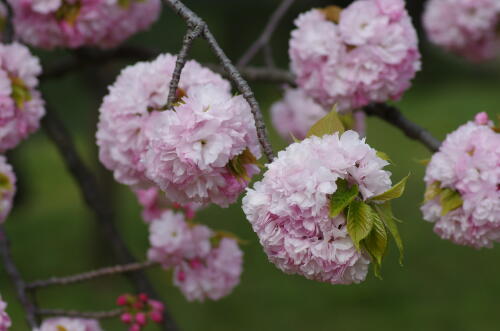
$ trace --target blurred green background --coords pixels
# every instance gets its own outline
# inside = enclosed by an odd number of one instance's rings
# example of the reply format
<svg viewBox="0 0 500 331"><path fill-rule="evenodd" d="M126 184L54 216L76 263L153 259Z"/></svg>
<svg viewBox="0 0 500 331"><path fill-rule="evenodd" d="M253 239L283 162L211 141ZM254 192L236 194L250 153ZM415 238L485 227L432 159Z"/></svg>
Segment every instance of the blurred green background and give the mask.
<svg viewBox="0 0 500 331"><path fill-rule="evenodd" d="M368 142L374 147L389 154L395 163L392 169L395 180L412 173L407 192L394 206L397 216L405 221L400 228L406 244L405 267L398 267L396 248L391 246L383 268L383 282L370 274L364 284L348 286L333 286L282 273L269 263L238 204L226 209L211 207L199 213L197 220L215 228L231 231L246 240L244 270L241 283L230 296L217 302L188 303L171 283L171 275L157 268L147 271L182 330L429 330L499 330L500 248L477 250L457 246L439 239L432 231L432 226L421 219L419 208L423 192L423 167L417 161L431 157L421 145L406 138L396 129L375 118L369 120ZM60 156L43 131L39 131L8 155L19 178L19 190L16 205L5 226L11 239L14 257L26 279L31 280L81 272L115 263L113 257L90 212L83 203L77 187L65 168ZM496 114L500 107L500 63L470 64L435 49L422 36L423 70L418 75L413 87L398 104L406 116L428 129L440 139L480 111ZM94 137L97 111L104 88L127 62L117 62L98 71L92 68L44 83L42 87L46 99L70 129L80 152L112 196L120 231L138 259L143 260L148 246L146 225L141 221L139 207L130 191L125 187L111 182L109 174L98 164ZM236 60L261 31L269 15L279 0L226 1L186 0L186 4L205 18L221 45L232 59ZM116 276L69 287L44 289L39 292L38 301L41 307L89 310L112 309L117 295L132 290L124 277ZM134 37L128 43L174 53L179 49L185 24L165 8L160 21L147 32ZM287 43L294 16L313 6L326 6L333 1L297 1L273 39L275 57L281 68L288 66ZM0 272L0 293L9 302L8 311L14 322L13 331L28 330L13 290L2 268ZM267 121L269 105L280 97L280 86L254 82L253 86ZM190 55L202 62L215 62L203 40L198 40ZM35 51L48 66L72 56L71 52L58 51L52 53ZM418 26L422 1L408 1L415 22ZM269 125L275 151L287 146ZM126 330L125 326L116 321L104 321L105 330ZM262 63L259 56L255 63Z"/></svg>

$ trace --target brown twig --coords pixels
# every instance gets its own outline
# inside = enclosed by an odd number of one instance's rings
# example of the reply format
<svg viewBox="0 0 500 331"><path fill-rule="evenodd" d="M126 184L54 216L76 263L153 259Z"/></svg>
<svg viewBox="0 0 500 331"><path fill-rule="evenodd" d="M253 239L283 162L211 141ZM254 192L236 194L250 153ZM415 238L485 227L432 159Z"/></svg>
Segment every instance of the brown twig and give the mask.
<svg viewBox="0 0 500 331"><path fill-rule="evenodd" d="M17 268L11 255L10 248L10 244L6 234L4 226L0 224L0 253L2 257L4 262L4 266L7 273L15 287L18 298L26 313L26 318L27 322L31 329L35 329L37 325L35 312L36 308L34 304L30 299L28 295L27 290L26 284Z"/></svg>
<svg viewBox="0 0 500 331"><path fill-rule="evenodd" d="M283 0L271 16L266 26L261 34L257 40L250 46L237 63L237 67L242 67L246 66L261 49L267 45L268 45L273 34L279 23L290 7L291 7L295 0ZM267 51L264 49L266 56L266 61L268 66L275 62L269 59L271 53L269 48Z"/></svg>
<svg viewBox="0 0 500 331"><path fill-rule="evenodd" d="M78 318L101 319L114 318L119 316L123 313L123 309L116 309L108 311L86 312L73 310L55 309L38 309L35 311L37 315L57 316L61 316Z"/></svg>
<svg viewBox="0 0 500 331"><path fill-rule="evenodd" d="M47 279L34 281L26 284L26 288L31 289L52 286L57 285L59 286L82 282L106 276L109 276L117 274L128 273L152 267L158 264L150 261L145 262L137 262L124 265L119 265L108 267L103 268L91 271L73 275L64 277L54 277Z"/></svg>
<svg viewBox="0 0 500 331"><path fill-rule="evenodd" d="M377 103L364 107L365 113L370 116L376 116L398 128L408 137L418 141L428 148L431 152L435 152L439 149L441 142L430 134L428 131L407 119L396 107L381 103Z"/></svg>

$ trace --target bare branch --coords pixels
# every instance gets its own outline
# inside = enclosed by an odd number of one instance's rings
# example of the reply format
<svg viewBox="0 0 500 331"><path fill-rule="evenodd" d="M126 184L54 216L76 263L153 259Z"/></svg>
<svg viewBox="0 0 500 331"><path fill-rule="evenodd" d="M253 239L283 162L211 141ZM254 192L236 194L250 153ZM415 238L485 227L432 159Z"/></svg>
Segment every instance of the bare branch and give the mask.
<svg viewBox="0 0 500 331"><path fill-rule="evenodd" d="M36 307L29 298L27 291L26 284L17 268L11 255L10 248L10 244L6 234L4 226L0 223L0 253L3 259L4 263L5 269L8 275L13 283L15 287L18 298L26 313L26 319L29 326L32 330L37 327L35 312Z"/></svg>
<svg viewBox="0 0 500 331"><path fill-rule="evenodd" d="M100 319L114 318L119 316L123 313L123 309L116 309L108 311L88 312L78 311L74 310L54 309L37 309L36 312L37 315L60 316L79 318Z"/></svg>
<svg viewBox="0 0 500 331"><path fill-rule="evenodd" d="M79 274L63 277L54 277L44 280L34 281L25 285L29 289L59 285L59 286L91 280L97 278L119 274L133 272L138 270L142 270L157 265L157 263L149 261L144 262L140 262L132 263L124 265L118 265L110 267L107 267Z"/></svg>
<svg viewBox="0 0 500 331"><path fill-rule="evenodd" d="M267 44L268 44L275 30L279 23L290 7L291 7L295 0L283 0L271 16L267 24L262 33L256 41L250 46L237 63L237 66L240 67L246 66L253 58L257 53L260 50Z"/></svg>
<svg viewBox="0 0 500 331"><path fill-rule="evenodd" d="M263 48L264 58L267 68L275 68L276 66L274 60L273 54L272 47L270 43L266 43Z"/></svg>
<svg viewBox="0 0 500 331"><path fill-rule="evenodd" d="M435 152L439 149L441 142L430 134L428 131L407 119L403 115L397 108L383 103L376 104L372 104L364 108L365 113L370 116L376 116L398 128L408 137L418 141L428 148L431 152Z"/></svg>

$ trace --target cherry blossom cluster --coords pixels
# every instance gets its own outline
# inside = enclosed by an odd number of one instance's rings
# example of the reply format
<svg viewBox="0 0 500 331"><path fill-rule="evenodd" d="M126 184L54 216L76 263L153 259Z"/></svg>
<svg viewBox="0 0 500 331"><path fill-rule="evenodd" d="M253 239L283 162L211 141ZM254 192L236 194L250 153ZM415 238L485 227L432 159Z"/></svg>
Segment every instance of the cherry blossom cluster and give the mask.
<svg viewBox="0 0 500 331"><path fill-rule="evenodd" d="M420 55L417 45L417 36L408 14L403 0L357 0L342 10L337 7L328 7L324 9L313 9L300 15L295 21L296 29L292 32L289 50L292 71L296 74L297 83L306 93L328 109L336 103L340 112L361 108L371 102L380 102L400 98L405 90L410 87L410 82L420 68Z"/></svg>
<svg viewBox="0 0 500 331"><path fill-rule="evenodd" d="M255 123L248 104L241 95L233 96L228 81L194 61L188 61L183 69L177 92L177 99L172 108L167 105L169 86L175 65L176 57L165 53L152 62L142 62L124 69L111 88L101 107L96 143L100 146L100 160L108 169L112 170L117 181L141 189L157 186L164 192L169 200L184 205L191 203L214 203L224 207L234 202L247 185L251 177L259 171L257 160L261 155L256 133Z"/></svg>
<svg viewBox="0 0 500 331"><path fill-rule="evenodd" d="M129 331L140 331L143 327L147 325L149 319L155 323L161 323L163 319L164 305L159 301L151 299L144 292L136 296L129 294L120 295L117 299L117 304L122 307L125 311L120 317L122 322L130 325Z"/></svg>
<svg viewBox="0 0 500 331"><path fill-rule="evenodd" d="M347 201L346 195L357 205L350 205L348 214L353 213L360 205L368 213L362 217L368 219L372 215L369 207L363 203L391 189L390 173L383 169L389 163L377 156L377 152L368 145L353 131L347 131L341 135L338 133L325 135L321 137L314 136L292 144L278 154L277 158L268 165L262 181L256 183L253 189L248 189L243 201L243 209L266 252L270 261L285 273L298 274L310 279L337 284L359 283L365 279L370 261L369 254L364 250L357 249L358 244L353 240L345 215L340 209L332 215L332 206L337 207L332 199L341 188L346 189L338 203ZM349 191L355 192L350 196Z"/></svg>
<svg viewBox="0 0 500 331"><path fill-rule="evenodd" d="M3 300L1 296L0 297L0 331L7 331L11 326L12 325L11 320L9 316L6 311L7 303L4 301Z"/></svg>
<svg viewBox="0 0 500 331"><path fill-rule="evenodd" d="M14 12L13 22L16 34L22 41L37 47L45 48L64 47L75 48L83 46L96 46L104 48L113 47L120 43L138 31L145 30L158 18L161 7L161 0L9 0Z"/></svg>
<svg viewBox="0 0 500 331"><path fill-rule="evenodd" d="M38 90L38 77L41 73L41 67L38 59L31 54L28 48L23 45L16 43L6 45L0 43L0 154L16 146L19 142L38 129L39 125L40 119L44 114L44 103Z"/></svg>
<svg viewBox="0 0 500 331"><path fill-rule="evenodd" d="M497 0L431 0L427 2L425 11L423 17L423 22L427 35L431 42L449 51L473 61L479 61L491 59L498 55L498 51L500 44L500 39L498 33L498 26L500 22L500 2Z"/></svg>
<svg viewBox="0 0 500 331"><path fill-rule="evenodd" d="M450 240L457 244L471 246L477 248L492 247L494 242L500 241L500 134L495 129L485 113L481 113L476 116L475 122L468 122L447 136L440 149L432 158L426 170L425 181L427 188L424 205L421 207L425 220L435 223L434 230L441 238Z"/></svg>
<svg viewBox="0 0 500 331"><path fill-rule="evenodd" d="M55 317L53 318L45 319L39 328L32 331L59 331L66 330L71 331L75 330L82 331L103 331L99 324L97 320L80 318Z"/></svg>
<svg viewBox="0 0 500 331"><path fill-rule="evenodd" d="M183 213L166 210L161 217L150 223L150 234L149 238L151 247L148 252L148 258L153 261L161 263L164 268L174 268L174 283L181 291L189 301L203 301L207 298L217 300L229 294L239 282L242 269L242 258L243 254L238 245L237 240L227 234L214 232L204 225L187 223Z"/></svg>

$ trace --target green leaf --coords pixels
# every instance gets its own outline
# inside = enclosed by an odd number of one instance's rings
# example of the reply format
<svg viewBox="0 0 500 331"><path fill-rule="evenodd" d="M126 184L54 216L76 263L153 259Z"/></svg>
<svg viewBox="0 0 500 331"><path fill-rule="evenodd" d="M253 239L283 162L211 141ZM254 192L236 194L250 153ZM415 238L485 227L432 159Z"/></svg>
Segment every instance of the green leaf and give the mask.
<svg viewBox="0 0 500 331"><path fill-rule="evenodd" d="M9 190L12 188L12 184L9 178L6 174L2 173L0 173L0 190Z"/></svg>
<svg viewBox="0 0 500 331"><path fill-rule="evenodd" d="M340 120L343 125L344 129L349 130L355 129L354 128L355 122L353 113L351 111L350 113L344 114L339 114L339 118Z"/></svg>
<svg viewBox="0 0 500 331"><path fill-rule="evenodd" d="M430 159L420 159L422 160L417 160L417 162L424 166L426 166L430 163Z"/></svg>
<svg viewBox="0 0 500 331"><path fill-rule="evenodd" d="M376 154L379 158L386 161L390 163L392 163L391 159L390 158L385 152L377 151Z"/></svg>
<svg viewBox="0 0 500 331"><path fill-rule="evenodd" d="M360 242L368 236L373 227L373 214L370 206L362 201L358 200L353 200L349 206L347 217L347 230L350 236L354 243L355 246L359 251L360 247Z"/></svg>
<svg viewBox="0 0 500 331"><path fill-rule="evenodd" d="M435 198L439 195L440 195L442 191L441 184L439 181L436 181L427 187L424 196L424 202L427 202L434 199Z"/></svg>
<svg viewBox="0 0 500 331"><path fill-rule="evenodd" d="M459 192L453 190L446 188L448 189L443 189L440 198L440 202L442 207L441 216L446 216L449 212L454 210L462 206L463 202L463 201Z"/></svg>
<svg viewBox="0 0 500 331"><path fill-rule="evenodd" d="M293 141L296 143L300 142L302 140L300 140L293 135L294 134L290 132L290 135Z"/></svg>
<svg viewBox="0 0 500 331"><path fill-rule="evenodd" d="M349 183L344 179L339 178L336 182L337 186L337 190L331 195L330 200L330 207L329 215L332 219L337 216L355 199L359 192L358 186L356 185L349 187Z"/></svg>
<svg viewBox="0 0 500 331"><path fill-rule="evenodd" d="M373 222L373 227L371 231L368 236L364 240L364 246L372 258L374 263L381 267L383 257L384 257L387 247L387 234L385 229L385 225L379 216L374 210L370 208L370 211Z"/></svg>
<svg viewBox="0 0 500 331"><path fill-rule="evenodd" d="M311 127L306 136L307 137L314 136L321 137L325 135L332 134L336 132L343 133L345 130L343 125L337 113L336 106L334 106L332 111L318 121Z"/></svg>
<svg viewBox="0 0 500 331"><path fill-rule="evenodd" d="M396 222L398 220L393 216L392 209L390 202L389 201L382 204L373 204L372 206L386 226L394 240L399 251L400 256L399 257L399 262L401 266L403 265L404 249L403 243L398 230Z"/></svg>
<svg viewBox="0 0 500 331"><path fill-rule="evenodd" d="M405 189L405 186L408 179L410 175L405 176L402 180L387 191L374 197L370 198L370 200L385 201L386 201L398 198L402 195Z"/></svg>

